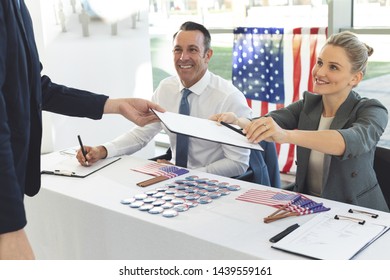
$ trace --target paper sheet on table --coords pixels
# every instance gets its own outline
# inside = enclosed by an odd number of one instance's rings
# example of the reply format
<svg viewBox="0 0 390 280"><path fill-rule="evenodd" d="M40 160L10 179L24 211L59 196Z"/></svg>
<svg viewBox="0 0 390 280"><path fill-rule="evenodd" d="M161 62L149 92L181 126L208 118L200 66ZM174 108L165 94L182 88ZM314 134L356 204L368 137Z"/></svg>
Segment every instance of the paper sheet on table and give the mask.
<svg viewBox="0 0 390 280"><path fill-rule="evenodd" d="M87 167L80 165L74 154L72 154L71 149L68 149L60 152L61 156L61 160L51 166L42 166L41 174L54 175L71 177L80 178L84 178L112 164L120 159L117 157L105 159L100 160L92 165Z"/></svg>
<svg viewBox="0 0 390 280"><path fill-rule="evenodd" d="M214 121L194 117L170 112L160 113L162 112L153 111L164 124L168 130L174 133L182 134L197 138L229 145L251 149L259 150L263 150L260 145L249 142L246 137L226 127L221 125Z"/></svg>

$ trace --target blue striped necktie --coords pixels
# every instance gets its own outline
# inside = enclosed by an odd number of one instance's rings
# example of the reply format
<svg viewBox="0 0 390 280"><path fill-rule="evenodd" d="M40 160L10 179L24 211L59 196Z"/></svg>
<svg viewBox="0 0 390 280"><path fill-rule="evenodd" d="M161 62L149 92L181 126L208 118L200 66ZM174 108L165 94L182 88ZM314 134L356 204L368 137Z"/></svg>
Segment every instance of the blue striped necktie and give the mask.
<svg viewBox="0 0 390 280"><path fill-rule="evenodd" d="M185 135L179 134L177 134L176 151L176 165L179 166L183 167L187 167L188 153L188 149L189 137ZM188 95L192 93L189 89L185 88L182 91L182 96L179 111L180 114L189 115L190 111L189 107L188 98L187 100Z"/></svg>

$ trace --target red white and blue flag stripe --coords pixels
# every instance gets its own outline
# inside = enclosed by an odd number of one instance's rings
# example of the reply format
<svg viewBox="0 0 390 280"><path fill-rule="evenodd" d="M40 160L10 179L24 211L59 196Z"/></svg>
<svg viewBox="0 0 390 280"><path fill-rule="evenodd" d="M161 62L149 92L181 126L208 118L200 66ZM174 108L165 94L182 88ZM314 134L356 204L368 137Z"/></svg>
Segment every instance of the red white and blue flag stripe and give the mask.
<svg viewBox="0 0 390 280"><path fill-rule="evenodd" d="M277 208L285 212L295 213L299 215L303 215L326 211L331 209L326 207L322 203L318 203L301 194L284 191L261 190L259 189L250 189L236 198L237 200L270 206ZM280 214L284 216L284 213Z"/></svg>
<svg viewBox="0 0 390 280"><path fill-rule="evenodd" d="M239 27L234 30L233 61L233 84L245 94L247 101L253 112L253 116L262 116L273 110L281 108L300 99L302 93L306 90L311 91L313 86L311 75L311 69L315 65L318 52L325 42L327 37L327 28L296 28L292 29L282 28L271 28ZM295 172L295 146L287 144L277 145L281 173Z"/></svg>
<svg viewBox="0 0 390 280"><path fill-rule="evenodd" d="M133 171L135 171L150 175L157 176L163 176L169 178L173 178L178 176L190 172L186 169L177 167L173 165L160 164L160 163L153 162L143 166L135 168L132 168Z"/></svg>

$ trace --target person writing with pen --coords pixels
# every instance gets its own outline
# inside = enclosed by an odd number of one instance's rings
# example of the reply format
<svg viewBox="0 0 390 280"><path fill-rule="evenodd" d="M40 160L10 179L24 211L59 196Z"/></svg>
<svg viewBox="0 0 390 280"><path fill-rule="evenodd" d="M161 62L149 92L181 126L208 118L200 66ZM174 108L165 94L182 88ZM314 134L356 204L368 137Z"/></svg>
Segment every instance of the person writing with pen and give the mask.
<svg viewBox="0 0 390 280"><path fill-rule="evenodd" d="M363 78L366 71L368 57L373 53L373 49L359 40L357 36L350 32L343 32L330 36L322 49L312 70L312 77L314 86L313 93L305 91L302 99L284 108L270 112L265 116L250 120L238 117L233 113L224 113L211 116L212 120L240 125L249 141L256 143L264 140L279 143L289 143L297 145L297 170L294 191L352 204L384 211L389 211L375 174L373 167L373 162L376 145L385 129L388 121L388 111L378 100L363 98L353 90Z"/></svg>
<svg viewBox="0 0 390 280"><path fill-rule="evenodd" d="M162 80L152 96L152 101L160 105L169 112L185 114L182 105L188 104L187 115L194 117L206 119L211 115L223 111L231 111L246 117L251 117L252 111L248 105L243 94L228 81L209 71L208 66L213 54L210 34L206 27L195 22L187 21L182 24L172 37L172 58L177 74ZM110 141L97 146L84 146L86 158L80 149L77 154L77 159L82 165L86 165L86 160L90 166L102 159L127 154L132 154L143 148L163 129L169 138L170 146L172 153L172 158L162 162L183 167L228 177L241 175L248 169L249 163L250 150L205 140L187 137L170 132L162 123L155 123L144 127L136 127L124 134L117 137ZM197 127L193 129L201 129Z"/></svg>

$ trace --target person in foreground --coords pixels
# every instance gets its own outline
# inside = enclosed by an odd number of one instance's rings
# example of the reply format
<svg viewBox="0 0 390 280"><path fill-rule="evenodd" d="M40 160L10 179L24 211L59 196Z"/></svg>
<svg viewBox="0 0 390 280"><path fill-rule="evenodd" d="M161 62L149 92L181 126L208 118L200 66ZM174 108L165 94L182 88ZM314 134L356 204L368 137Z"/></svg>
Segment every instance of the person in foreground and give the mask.
<svg viewBox="0 0 390 280"><path fill-rule="evenodd" d="M115 113L120 114L139 125L145 125L158 120L149 109L154 109L163 112L162 108L156 104L142 99L111 99L107 96L67 87L53 83L47 76L41 76L41 67L36 47L31 19L24 1L8 0L0 0L0 130L0 259L35 259L34 254L24 230L27 221L24 204L24 195L34 196L40 190L40 159L42 128L41 113L45 110L70 116L87 117L93 119L100 119L103 114Z"/></svg>
<svg viewBox="0 0 390 280"><path fill-rule="evenodd" d="M248 106L244 96L232 83L208 71L208 64L213 54L210 44L211 40L210 33L203 25L193 22L184 22L173 37L173 61L177 74L162 80L152 97L152 101L159 104L168 111L178 113L184 89L189 89L192 93L188 95L189 111L190 116L207 119L211 115L219 112L230 111L245 117L251 117L251 110ZM177 150L177 145L180 141L176 134L170 132L160 122L143 127L137 127L111 141L100 146L93 147L85 146L88 164L92 164L98 160L108 157L134 153L148 144L163 128L168 135L172 152L172 162L177 165L228 177L238 176L248 169L250 150L194 138L188 138L188 160L179 163L177 154L181 155ZM77 155L80 164L86 165L86 161L80 150ZM202 129L197 127L193 129Z"/></svg>
<svg viewBox="0 0 390 280"><path fill-rule="evenodd" d="M237 124L243 128L249 141L258 142L263 140L281 143L289 143L297 145L297 169L295 187L295 191L347 203L384 211L389 211L375 174L373 167L373 162L376 146L388 123L388 113L386 109L378 100L363 98L353 90L363 78L366 71L368 57L373 53L373 49L359 40L356 35L350 32L342 32L330 36L319 54L316 65L312 68L312 76L314 84L314 92L304 92L302 99L284 108L271 112L266 116L250 120L243 118L238 118L234 113L228 113L213 115L211 119Z"/></svg>

